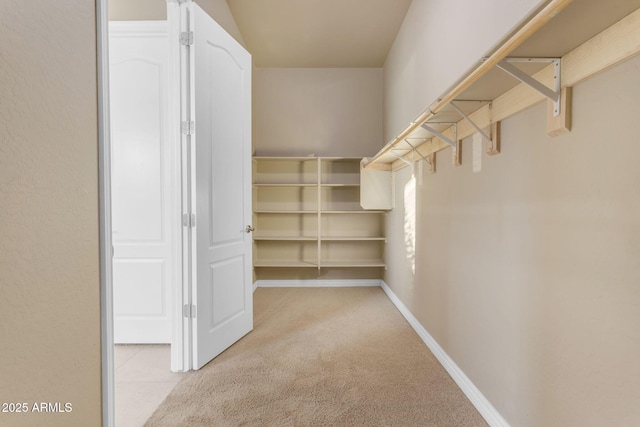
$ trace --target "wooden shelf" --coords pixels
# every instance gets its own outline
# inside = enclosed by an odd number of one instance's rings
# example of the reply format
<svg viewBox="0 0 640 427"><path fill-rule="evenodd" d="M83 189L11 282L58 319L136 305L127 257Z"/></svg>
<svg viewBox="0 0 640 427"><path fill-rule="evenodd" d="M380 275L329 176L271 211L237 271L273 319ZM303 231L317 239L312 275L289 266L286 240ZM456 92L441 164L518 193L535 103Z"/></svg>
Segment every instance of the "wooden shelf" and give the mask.
<svg viewBox="0 0 640 427"><path fill-rule="evenodd" d="M254 267L262 267L271 268L275 267L294 268L318 268L318 264L313 262L301 261L294 261L286 259L280 260L258 260L254 261Z"/></svg>
<svg viewBox="0 0 640 427"><path fill-rule="evenodd" d="M274 156L257 156L253 158L254 162L282 161L290 162L295 161L312 161L317 162L318 157L313 156L301 157Z"/></svg>
<svg viewBox="0 0 640 427"><path fill-rule="evenodd" d="M256 187L310 187L317 187L317 184L313 184L291 183L257 183L259 184L254 183L253 186Z"/></svg>
<svg viewBox="0 0 640 427"><path fill-rule="evenodd" d="M387 212L383 210L324 210L323 209L322 214L379 214L384 214Z"/></svg>
<svg viewBox="0 0 640 427"><path fill-rule="evenodd" d="M271 241L318 241L317 237L300 237L278 236L258 236L254 235L253 238L254 241L258 240Z"/></svg>
<svg viewBox="0 0 640 427"><path fill-rule="evenodd" d="M319 212L316 210L254 210L254 213L267 214L316 214Z"/></svg>
<svg viewBox="0 0 640 427"><path fill-rule="evenodd" d="M420 159L454 146L438 136L422 128L423 123L438 122L456 122L456 127L446 124L433 124L432 128L447 138L461 140L477 132L473 125L451 105L453 101L479 128L484 129L546 99L543 95L499 69L498 65L507 58L558 58L561 69L560 88L569 88L610 67L640 53L640 12L638 0L612 0L604 3L600 0L551 0L484 59L467 76L462 76L456 85L432 103L401 132L372 157L366 160L364 167L368 170L388 171L400 169L408 165L396 156L401 155L408 161ZM551 89L554 82L554 65L536 61L529 63L517 63L515 68ZM547 120L547 133L553 137L570 131L570 95L562 92L560 102L569 102L559 119L552 114Z"/></svg>
<svg viewBox="0 0 640 427"><path fill-rule="evenodd" d="M364 260L323 260L320 267L349 267L353 268L366 267L379 267L383 268L387 266L382 259L376 259L368 260L362 259Z"/></svg>
<svg viewBox="0 0 640 427"><path fill-rule="evenodd" d="M386 242L386 237L365 237L351 236L349 237L321 237L320 240L325 241L355 241L353 242L360 241L382 241Z"/></svg>
<svg viewBox="0 0 640 427"><path fill-rule="evenodd" d="M360 208L360 158L314 158L254 157L253 203L254 207L254 267L260 269L256 274L256 279L264 274L271 278L282 274L308 277L308 273L294 273L300 268L307 270L311 267L318 269L337 269L343 273L346 269L357 268L359 277L369 274L365 267L379 268L385 266L382 259L386 240L384 236L384 211L365 211ZM374 272L370 278L380 278L380 272ZM354 275L345 273L349 278Z"/></svg>

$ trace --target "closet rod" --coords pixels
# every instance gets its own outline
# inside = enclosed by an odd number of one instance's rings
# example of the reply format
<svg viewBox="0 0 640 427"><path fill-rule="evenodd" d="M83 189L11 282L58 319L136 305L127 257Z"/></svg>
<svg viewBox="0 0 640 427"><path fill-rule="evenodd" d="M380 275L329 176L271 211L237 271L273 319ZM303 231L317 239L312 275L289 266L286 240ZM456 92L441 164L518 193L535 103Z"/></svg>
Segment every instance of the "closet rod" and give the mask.
<svg viewBox="0 0 640 427"><path fill-rule="evenodd" d="M391 150L425 122L432 117L445 106L455 99L481 77L505 58L514 50L553 18L561 11L569 5L573 0L551 0L544 8L533 17L519 30L503 44L499 48L442 98L425 111L400 134L394 140L387 144L371 159L363 166L366 168L368 164L377 162L380 158Z"/></svg>

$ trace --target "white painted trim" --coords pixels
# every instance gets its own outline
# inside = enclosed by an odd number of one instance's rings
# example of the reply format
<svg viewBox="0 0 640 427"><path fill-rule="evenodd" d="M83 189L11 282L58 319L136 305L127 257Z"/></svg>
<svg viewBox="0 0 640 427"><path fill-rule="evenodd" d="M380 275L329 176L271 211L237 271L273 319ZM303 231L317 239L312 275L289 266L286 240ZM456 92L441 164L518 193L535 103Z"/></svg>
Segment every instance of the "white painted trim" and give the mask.
<svg viewBox="0 0 640 427"><path fill-rule="evenodd" d="M111 206L110 145L109 92L108 21L108 0L96 0L97 73L98 87L98 110L99 194L99 228L100 250L100 294L101 326L101 367L102 389L102 427L115 427L115 385L113 317L112 251Z"/></svg>
<svg viewBox="0 0 640 427"><path fill-rule="evenodd" d="M427 346L453 379L484 418L491 427L510 427L507 422L472 382L448 355L431 335L427 331L393 292L385 282L381 280L381 287L386 294Z"/></svg>
<svg viewBox="0 0 640 427"><path fill-rule="evenodd" d="M347 280L257 280L254 284L254 290L259 287L304 287L308 288L313 287L377 287L381 286L382 281L378 279L351 279Z"/></svg>
<svg viewBox="0 0 640 427"><path fill-rule="evenodd" d="M191 0L167 0L170 38L175 44L171 44L173 51L173 59L178 61L171 64L178 77L174 82L177 86L176 90L179 97L179 121L191 122L191 112L194 107L193 85L189 84L193 80L192 71L192 60L191 49L179 44L180 34L192 28L191 21ZM193 150L189 149L191 136L180 133L181 165L181 188L182 198L181 213L185 214L196 211L191 191L191 184L195 179L195 173L190 166L195 160ZM183 229L182 236L182 281L183 287L182 302L186 305L196 304L193 300L192 276L195 269L195 260L192 259L192 255L195 251L195 241L192 237L193 228ZM185 319L183 323L183 339L184 371L192 370L194 362L195 339L193 335L193 319Z"/></svg>
<svg viewBox="0 0 640 427"><path fill-rule="evenodd" d="M189 322L183 317L183 308L188 284L184 283L183 272L184 263L183 248L183 229L181 225L182 209L182 153L180 124L181 120L180 105L180 54L179 49L180 17L179 4L167 1L167 18L165 29L168 39L168 104L169 137L175 150L172 154L173 158L173 169L176 173L173 184L175 191L173 202L176 209L175 216L178 226L175 230L174 239L176 274L174 278L176 284L173 288L172 300L173 306L171 357L171 371L176 372L185 372L190 370L190 347Z"/></svg>

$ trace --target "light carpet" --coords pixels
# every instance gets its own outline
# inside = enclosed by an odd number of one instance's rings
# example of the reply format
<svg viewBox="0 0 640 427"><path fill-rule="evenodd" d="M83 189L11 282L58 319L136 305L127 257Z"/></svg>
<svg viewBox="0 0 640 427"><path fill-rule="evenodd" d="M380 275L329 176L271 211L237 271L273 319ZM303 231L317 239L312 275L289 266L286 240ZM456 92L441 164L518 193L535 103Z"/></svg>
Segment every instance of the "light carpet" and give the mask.
<svg viewBox="0 0 640 427"><path fill-rule="evenodd" d="M254 294L254 330L200 370L189 374L180 382L147 422L147 427L245 426L487 426L484 420L380 288L259 288Z"/></svg>

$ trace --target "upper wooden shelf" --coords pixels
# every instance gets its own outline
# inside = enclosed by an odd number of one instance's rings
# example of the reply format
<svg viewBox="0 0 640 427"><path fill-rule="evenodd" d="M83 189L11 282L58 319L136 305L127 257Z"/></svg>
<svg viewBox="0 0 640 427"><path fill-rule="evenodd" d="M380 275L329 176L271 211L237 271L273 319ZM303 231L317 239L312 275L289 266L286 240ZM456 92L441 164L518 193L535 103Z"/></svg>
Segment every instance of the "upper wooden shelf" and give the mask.
<svg viewBox="0 0 640 427"><path fill-rule="evenodd" d="M321 213L324 214L380 214L385 213L388 211L382 210L322 210Z"/></svg>
<svg viewBox="0 0 640 427"><path fill-rule="evenodd" d="M368 241L382 241L386 242L386 237L370 237L350 236L347 237L321 237L320 240L325 241L334 241L339 242L343 241L347 242Z"/></svg>
<svg viewBox="0 0 640 427"><path fill-rule="evenodd" d="M322 161L359 161L361 157L320 157L316 156L298 157L276 156L252 156L255 161L304 161L309 161L313 160L316 161L319 159Z"/></svg>
<svg viewBox="0 0 640 427"><path fill-rule="evenodd" d="M542 95L535 93L527 86L496 67L499 63L507 58L560 58L562 87L570 87L601 71L640 53L640 5L638 0L551 0L511 35L487 58L480 58L477 67L431 104L403 131L390 141L377 153L363 162L365 168L388 170L398 169L406 165L406 161L419 160L413 149L418 149L419 155L425 156L452 145L422 127L424 123L452 140L454 135L452 123L457 123L455 137L459 140L473 134L477 130L451 105L452 101L481 128L509 117L545 99ZM543 62L519 62L513 65L525 74L534 78L547 87L553 83L553 66Z"/></svg>
<svg viewBox="0 0 640 427"><path fill-rule="evenodd" d="M254 213L269 214L317 214L318 210L317 209L313 210L283 210L285 209L277 210L267 210L264 209L260 210L254 210Z"/></svg>
<svg viewBox="0 0 640 427"><path fill-rule="evenodd" d="M255 161L317 161L317 157L308 156L310 157L294 157L272 156L254 156L253 159Z"/></svg>
<svg viewBox="0 0 640 427"><path fill-rule="evenodd" d="M254 241L262 240L269 241L317 241L318 239L317 237L297 236L270 236L254 235L253 238Z"/></svg>
<svg viewBox="0 0 640 427"><path fill-rule="evenodd" d="M254 183L253 186L256 187L317 187L317 184L313 183Z"/></svg>

